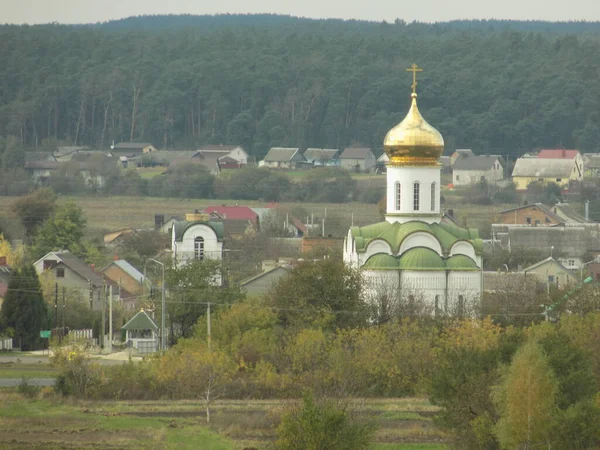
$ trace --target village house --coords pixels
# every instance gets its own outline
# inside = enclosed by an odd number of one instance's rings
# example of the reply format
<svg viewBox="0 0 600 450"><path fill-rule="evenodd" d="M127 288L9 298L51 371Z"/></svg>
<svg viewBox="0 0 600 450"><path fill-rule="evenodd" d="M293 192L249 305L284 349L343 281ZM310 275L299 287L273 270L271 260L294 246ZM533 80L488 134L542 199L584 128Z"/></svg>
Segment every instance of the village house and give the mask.
<svg viewBox="0 0 600 450"><path fill-rule="evenodd" d="M249 232L258 231L260 226L259 215L253 209L246 206L232 206L223 205L219 206L209 206L202 211L209 215L210 220L222 222L224 227L224 235L227 237L239 238Z"/></svg>
<svg viewBox="0 0 600 450"><path fill-rule="evenodd" d="M280 169L289 169L293 170L297 168L297 165L301 165L302 163L306 163L306 159L300 152L300 148L290 148L272 147L262 161L259 162L259 166L262 167Z"/></svg>
<svg viewBox="0 0 600 450"><path fill-rule="evenodd" d="M306 161L316 167L321 166L334 166L339 165L338 155L340 150L334 149L308 148L304 153Z"/></svg>
<svg viewBox="0 0 600 450"><path fill-rule="evenodd" d="M459 157L452 166L453 181L454 186L466 186L475 184L484 181L490 184L495 184L504 179L504 162L501 157L494 155L475 155Z"/></svg>
<svg viewBox="0 0 600 450"><path fill-rule="evenodd" d="M550 257L523 269L523 273L527 276L532 276L536 278L539 283L544 284L549 287L552 286L561 289L576 285L579 281L577 275L567 269L557 260L550 256Z"/></svg>
<svg viewBox="0 0 600 450"><path fill-rule="evenodd" d="M104 234L103 240L104 244L108 246L117 244L122 238L135 232L135 230L130 227L125 228L109 232Z"/></svg>
<svg viewBox="0 0 600 450"><path fill-rule="evenodd" d="M566 224L562 223L554 226L540 226L516 225L492 224L492 232L493 240L503 248L512 251L532 248L540 250L551 256L554 256L556 260L570 270L577 270L581 268L587 255L595 256L600 255L600 224L589 223L585 224Z"/></svg>
<svg viewBox="0 0 600 450"><path fill-rule="evenodd" d="M174 215L168 216L164 214L155 214L155 230L157 230L164 234L171 234L174 226L177 222L184 220L183 217L178 216Z"/></svg>
<svg viewBox="0 0 600 450"><path fill-rule="evenodd" d="M145 290L149 292L150 284L147 278L137 269L128 262L124 260L116 259L101 270L105 277L111 280L117 285L120 290L124 289L128 292L134 295L142 295Z"/></svg>
<svg viewBox="0 0 600 450"><path fill-rule="evenodd" d="M284 277L288 276L293 267L287 262L281 261L281 262L269 260L262 262L262 268L261 272L243 280L239 283L242 290L243 290L249 295L263 295L265 294Z"/></svg>
<svg viewBox="0 0 600 450"><path fill-rule="evenodd" d="M456 162L459 158L475 156L475 155L471 149L456 149L450 156L450 163L452 167L453 167Z"/></svg>
<svg viewBox="0 0 600 450"><path fill-rule="evenodd" d="M516 225L543 226L551 226L563 223L563 220L547 206L540 203L536 203L502 211L495 217L495 224Z"/></svg>
<svg viewBox="0 0 600 450"><path fill-rule="evenodd" d="M596 178L600 176L600 154L584 154L584 178Z"/></svg>
<svg viewBox="0 0 600 450"><path fill-rule="evenodd" d="M578 150L556 149L542 149L537 153L537 158L544 159L564 159L573 161L580 181L583 177L584 169L584 162L583 157Z"/></svg>
<svg viewBox="0 0 600 450"><path fill-rule="evenodd" d="M225 158L229 158L234 160L238 162L240 167L246 166L248 163L249 154L242 148L244 147L237 145L205 145L198 148L198 150L208 157L208 156L212 156L217 158L222 161Z"/></svg>
<svg viewBox="0 0 600 450"><path fill-rule="evenodd" d="M582 225L595 224L573 210L568 203L558 203L551 207L545 205L540 203L536 203L502 211L497 214L494 221L494 225L516 225L539 226L553 226L561 224L573 224Z"/></svg>
<svg viewBox="0 0 600 450"><path fill-rule="evenodd" d="M339 157L340 165L343 168L353 171L359 171L363 172L368 171L376 165L376 159L374 154L370 148L345 148Z"/></svg>
<svg viewBox="0 0 600 450"><path fill-rule="evenodd" d="M539 182L543 184L554 183L558 185L562 188L567 189L572 181L580 181L584 178L582 168L577 165L576 159L558 158L542 158L529 156L517 159L512 174L512 179L518 190L526 190L529 184L535 182Z"/></svg>
<svg viewBox="0 0 600 450"><path fill-rule="evenodd" d="M106 298L105 286L113 286L113 298L118 295L117 286L110 280L104 278L103 275L68 251L57 251L50 252L38 260L33 265L39 277L46 276L61 289L64 287L70 295L74 295L82 301L88 303L95 310L100 310Z"/></svg>
<svg viewBox="0 0 600 450"><path fill-rule="evenodd" d="M114 156L125 156L130 157L157 151L157 149L150 143L126 142L121 142L111 146L111 149L110 153Z"/></svg>

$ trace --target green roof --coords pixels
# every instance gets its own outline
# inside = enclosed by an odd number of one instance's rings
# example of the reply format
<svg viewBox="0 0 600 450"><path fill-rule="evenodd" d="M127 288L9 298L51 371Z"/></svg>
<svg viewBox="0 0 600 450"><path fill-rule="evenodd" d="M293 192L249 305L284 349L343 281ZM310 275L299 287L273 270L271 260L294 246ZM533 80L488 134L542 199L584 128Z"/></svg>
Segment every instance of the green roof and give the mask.
<svg viewBox="0 0 600 450"><path fill-rule="evenodd" d="M130 319L122 328L126 330L158 330L158 327L151 317L144 311L142 310Z"/></svg>
<svg viewBox="0 0 600 450"><path fill-rule="evenodd" d="M463 255L454 255L446 260L446 266L447 270L465 271L474 270L480 270L476 263L472 259L467 256Z"/></svg>
<svg viewBox="0 0 600 450"><path fill-rule="evenodd" d="M462 240L467 241L473 245L476 254L481 255L483 252L483 242L479 237L479 232L475 229L467 229L448 224L429 224L419 221L412 221L404 223L395 222L391 223L386 221L362 227L352 227L351 232L356 244L356 250L360 253L364 252L371 241L379 239L388 243L394 252L398 252L403 241L411 234L418 232L424 232L432 235L439 241L444 253L448 254L452 246L458 241Z"/></svg>
<svg viewBox="0 0 600 450"><path fill-rule="evenodd" d="M403 270L445 270L446 268L445 264L441 257L435 251L428 248L412 248L404 253L399 259L399 268Z"/></svg>
<svg viewBox="0 0 600 450"><path fill-rule="evenodd" d="M421 247L417 247L409 250L400 257L396 257L386 254L381 253L372 255L361 268L369 270L404 270L427 271L469 271L480 270L477 266L476 262L467 256L463 255L456 255L445 259L441 257L432 249Z"/></svg>
<svg viewBox="0 0 600 450"><path fill-rule="evenodd" d="M216 233L218 241L222 241L224 234L224 227L223 222L205 221L182 221L178 222L174 225L175 239L177 242L181 242L184 234L186 230L192 226L197 225L205 225L211 228Z"/></svg>
<svg viewBox="0 0 600 450"><path fill-rule="evenodd" d="M386 254L375 254L370 257L363 266L364 269L383 270L399 270L399 263L398 259L393 256Z"/></svg>

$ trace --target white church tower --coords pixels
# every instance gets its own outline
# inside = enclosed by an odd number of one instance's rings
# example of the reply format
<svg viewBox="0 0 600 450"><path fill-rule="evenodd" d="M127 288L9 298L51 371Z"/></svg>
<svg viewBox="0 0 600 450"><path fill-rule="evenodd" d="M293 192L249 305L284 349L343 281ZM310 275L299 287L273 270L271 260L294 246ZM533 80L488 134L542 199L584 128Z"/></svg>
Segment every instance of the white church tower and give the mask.
<svg viewBox="0 0 600 450"><path fill-rule="evenodd" d="M348 264L361 269L367 283L366 293L375 299L383 289L386 293L395 292L398 298L409 299L418 296L427 304L432 314L457 315L472 315L478 307L482 290L482 262L483 245L476 229L464 229L442 220L440 203L441 169L439 158L445 149L442 135L421 116L417 105L416 74L422 70L413 64L409 71L413 72L413 87L411 106L405 118L388 132L384 140L384 150L388 157L387 168L387 195L385 221L368 226L351 228L344 244L344 261Z"/></svg>

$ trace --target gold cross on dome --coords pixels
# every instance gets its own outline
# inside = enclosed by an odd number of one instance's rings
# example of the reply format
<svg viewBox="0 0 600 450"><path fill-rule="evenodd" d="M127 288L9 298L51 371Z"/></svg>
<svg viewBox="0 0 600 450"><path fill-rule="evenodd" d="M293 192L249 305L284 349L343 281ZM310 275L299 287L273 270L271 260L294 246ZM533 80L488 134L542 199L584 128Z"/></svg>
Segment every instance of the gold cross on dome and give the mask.
<svg viewBox="0 0 600 450"><path fill-rule="evenodd" d="M416 79L417 72L421 72L424 70L423 69L418 67L417 65L413 63L411 67L405 70L413 73L413 82L411 86L414 94L416 93L417 82Z"/></svg>

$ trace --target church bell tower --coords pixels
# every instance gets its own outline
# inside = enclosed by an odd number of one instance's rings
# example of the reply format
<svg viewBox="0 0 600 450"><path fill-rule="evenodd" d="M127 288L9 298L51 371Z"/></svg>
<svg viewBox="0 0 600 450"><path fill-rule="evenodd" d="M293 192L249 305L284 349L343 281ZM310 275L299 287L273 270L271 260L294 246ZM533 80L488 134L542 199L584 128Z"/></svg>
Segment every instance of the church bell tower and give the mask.
<svg viewBox="0 0 600 450"><path fill-rule="evenodd" d="M444 141L442 135L422 117L417 106L416 79L417 72L423 71L414 64L411 68L406 70L413 73L412 100L411 106L405 118L388 132L384 140L384 150L389 158L387 165L387 194L386 221L391 223L398 222L403 223L416 220L428 223L439 223L441 219L440 198L441 167L439 159L444 149Z"/></svg>

